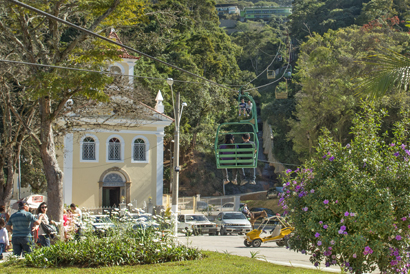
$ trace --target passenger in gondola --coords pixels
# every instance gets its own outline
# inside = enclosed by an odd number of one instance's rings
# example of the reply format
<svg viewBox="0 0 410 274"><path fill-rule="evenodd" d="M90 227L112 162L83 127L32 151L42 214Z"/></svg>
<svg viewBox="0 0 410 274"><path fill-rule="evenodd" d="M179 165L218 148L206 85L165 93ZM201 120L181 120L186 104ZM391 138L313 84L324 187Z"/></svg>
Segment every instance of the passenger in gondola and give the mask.
<svg viewBox="0 0 410 274"><path fill-rule="evenodd" d="M249 99L248 102L246 104L246 108L247 116L249 116L252 109L253 104L252 103Z"/></svg>
<svg viewBox="0 0 410 274"><path fill-rule="evenodd" d="M232 179L230 182L229 177L228 169L226 168L224 169L222 169L222 170L224 174L224 178L223 183L225 184L229 184L227 183L232 182L232 184L237 185L237 169L232 169ZM234 135L230 134L226 134L228 135L225 135L225 143L219 147L221 148L219 149L231 149L235 148L234 142ZM234 160L236 159L231 157L227 158L223 157L225 158L219 158L222 160ZM221 152L221 154L235 154L235 152ZM233 165L231 164L220 164L223 165Z"/></svg>
<svg viewBox="0 0 410 274"><path fill-rule="evenodd" d="M244 99L241 99L241 102L239 104L239 116L241 116L241 111L245 117L246 113L246 104Z"/></svg>
<svg viewBox="0 0 410 274"><path fill-rule="evenodd" d="M249 180L247 177L245 171L245 168L242 168L242 177L241 184L239 185L244 185L248 183L254 185L256 184L255 179L256 181L256 170L257 169L253 168L246 169L248 171L249 175ZM240 149L241 148L253 148L254 146L254 142L250 141L250 133L246 133L242 135L242 137L243 143L238 145ZM242 159L254 159L251 157L242 157L238 159ZM240 152L237 154L247 154L250 152ZM247 163L243 163L241 164L237 164L240 165L250 165Z"/></svg>

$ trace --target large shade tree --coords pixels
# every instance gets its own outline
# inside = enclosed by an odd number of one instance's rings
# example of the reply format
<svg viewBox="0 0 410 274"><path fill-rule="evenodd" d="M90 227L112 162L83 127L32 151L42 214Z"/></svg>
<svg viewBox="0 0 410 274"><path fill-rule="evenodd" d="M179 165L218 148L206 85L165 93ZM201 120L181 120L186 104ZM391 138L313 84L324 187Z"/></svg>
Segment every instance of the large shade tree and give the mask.
<svg viewBox="0 0 410 274"><path fill-rule="evenodd" d="M26 101L33 105L38 120L37 127L26 125L25 129L37 144L42 159L45 176L47 180L47 190L50 208L49 213L55 220L62 219L63 199L62 187L63 175L56 158L54 123L66 113L66 102L72 98L77 105L72 106L71 110L91 105L97 101L108 101L109 96L104 92L107 84L112 82L112 78L100 73L59 70L54 68L46 68L35 66L25 67L26 73L19 81L27 88L21 94ZM97 70L106 65L108 61L119 60L118 47L100 41L67 26L18 6L9 1L3 1L0 5L0 17L1 43L6 46L9 51L1 54L3 59L23 61L39 64L56 65ZM112 27L134 25L140 21L144 8L144 1L138 0L73 0L61 1L32 0L23 2L95 32L106 34L108 29ZM13 114L18 118L18 111Z"/></svg>

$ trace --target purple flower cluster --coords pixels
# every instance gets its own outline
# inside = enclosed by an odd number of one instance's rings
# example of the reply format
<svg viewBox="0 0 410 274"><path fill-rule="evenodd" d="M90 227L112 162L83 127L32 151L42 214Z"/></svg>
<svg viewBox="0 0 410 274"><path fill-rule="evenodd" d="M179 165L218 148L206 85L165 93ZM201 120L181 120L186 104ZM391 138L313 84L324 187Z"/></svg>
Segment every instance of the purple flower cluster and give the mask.
<svg viewBox="0 0 410 274"><path fill-rule="evenodd" d="M363 254L365 255L374 253L373 252L373 250L368 246L366 246L364 251Z"/></svg>
<svg viewBox="0 0 410 274"><path fill-rule="evenodd" d="M320 237L320 233L316 232L315 235L316 238Z"/></svg>
<svg viewBox="0 0 410 274"><path fill-rule="evenodd" d="M326 199L322 202L325 204L329 204L329 200Z"/></svg>
<svg viewBox="0 0 410 274"><path fill-rule="evenodd" d="M342 225L344 226L341 226L339 231L337 232L340 234L348 235L346 234L348 234L346 230L346 226Z"/></svg>

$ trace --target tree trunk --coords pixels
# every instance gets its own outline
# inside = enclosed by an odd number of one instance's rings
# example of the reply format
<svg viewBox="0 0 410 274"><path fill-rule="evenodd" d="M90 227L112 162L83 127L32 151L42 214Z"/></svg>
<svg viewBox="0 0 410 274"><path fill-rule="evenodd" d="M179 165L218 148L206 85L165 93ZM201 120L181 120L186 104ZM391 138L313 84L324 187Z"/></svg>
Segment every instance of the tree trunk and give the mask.
<svg viewBox="0 0 410 274"><path fill-rule="evenodd" d="M13 177L14 173L13 170L9 171L8 172L7 176L8 176L6 181L3 179L5 179L4 168L4 162L1 158L0 161L0 205L4 205L6 208L6 212L10 213L9 212L10 201L12 197L13 181Z"/></svg>
<svg viewBox="0 0 410 274"><path fill-rule="evenodd" d="M40 152L47 181L48 214L51 219L57 221L62 221L63 217L63 208L64 204L63 195L63 172L61 171L57 161L55 147L52 125L50 118L50 108L51 110L50 102L48 97L44 97L40 99L40 114L41 122L40 141L41 139Z"/></svg>

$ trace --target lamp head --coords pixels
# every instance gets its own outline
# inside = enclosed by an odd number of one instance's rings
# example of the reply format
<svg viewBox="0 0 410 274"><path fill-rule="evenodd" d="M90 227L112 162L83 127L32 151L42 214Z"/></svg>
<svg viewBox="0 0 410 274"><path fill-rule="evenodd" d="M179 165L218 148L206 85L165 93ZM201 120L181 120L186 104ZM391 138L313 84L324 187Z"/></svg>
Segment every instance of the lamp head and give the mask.
<svg viewBox="0 0 410 274"><path fill-rule="evenodd" d="M168 85L172 86L174 81L173 78L167 78L167 80L166 81Z"/></svg>
<svg viewBox="0 0 410 274"><path fill-rule="evenodd" d="M186 101L185 103L184 101L182 104L182 107L186 107L187 105Z"/></svg>

